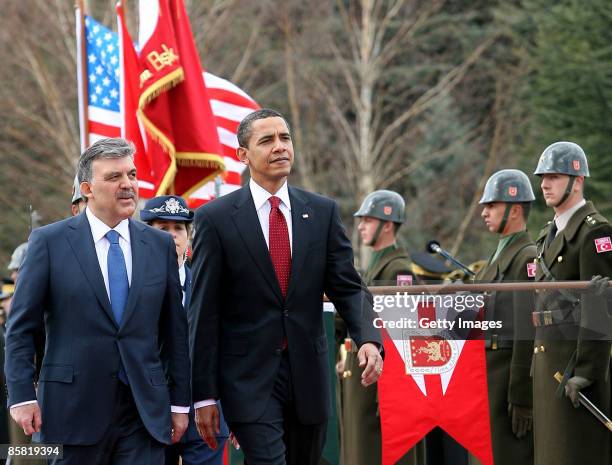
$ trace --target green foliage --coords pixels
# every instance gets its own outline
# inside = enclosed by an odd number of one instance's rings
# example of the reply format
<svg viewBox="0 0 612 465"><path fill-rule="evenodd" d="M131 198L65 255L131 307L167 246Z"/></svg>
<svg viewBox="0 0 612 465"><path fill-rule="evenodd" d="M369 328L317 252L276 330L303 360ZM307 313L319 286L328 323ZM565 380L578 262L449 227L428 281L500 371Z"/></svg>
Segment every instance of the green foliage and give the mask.
<svg viewBox="0 0 612 465"><path fill-rule="evenodd" d="M612 166L609 162L612 143L612 123L610 106L612 102L612 11L608 0L592 0L587 3L575 0L523 0L521 21L514 25L522 34L526 51L524 62L529 71L525 80L520 102L527 111L523 126L526 130L523 154L530 169L534 170L539 155L548 144L560 140L574 141L583 147L589 159L591 177L586 184L586 196L594 200L599 209L609 217L612 213Z"/></svg>

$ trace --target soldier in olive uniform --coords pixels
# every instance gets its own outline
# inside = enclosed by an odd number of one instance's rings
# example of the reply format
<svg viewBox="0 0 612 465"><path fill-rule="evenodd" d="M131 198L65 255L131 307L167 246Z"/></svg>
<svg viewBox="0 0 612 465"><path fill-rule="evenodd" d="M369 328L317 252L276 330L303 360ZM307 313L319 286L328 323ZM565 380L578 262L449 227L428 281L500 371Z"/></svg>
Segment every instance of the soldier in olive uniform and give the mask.
<svg viewBox="0 0 612 465"><path fill-rule="evenodd" d="M493 292L487 298L484 317L490 321L500 321L502 327L486 333L485 345L492 442L495 465L533 465L532 409L532 391L530 369L533 344L531 322L531 313L533 309L533 294L529 292ZM505 281L512 282L533 280L535 273L536 246L525 228L531 204L535 199L528 177L520 170L507 169L496 172L487 181L480 203L483 207L482 217L489 231L500 236L497 248L484 268L479 271L475 278L477 282L499 283ZM474 457L470 457L470 463L478 463Z"/></svg>
<svg viewBox="0 0 612 465"><path fill-rule="evenodd" d="M599 465L612 463L610 432L583 408L578 408L577 395L581 392L610 417L610 351L609 334L600 338L598 331L611 331L605 296L594 292L577 293L564 290L538 291L533 319L535 330L535 342L532 368L533 372L535 461L537 465ZM555 210L555 218L539 233L536 281L590 280L596 276L612 276L612 226L583 196L584 181L589 174L586 156L578 145L568 142L557 142L545 149L540 158L535 174L541 177L541 187L546 204ZM553 377L556 372L565 374L561 386Z"/></svg>
<svg viewBox="0 0 612 465"><path fill-rule="evenodd" d="M363 387L360 382L362 370L357 359L357 347L347 337L345 347L347 351L344 366L340 367L339 406L339 414L341 437L341 465L373 465L382 464L381 429L376 386ZM396 244L396 235L398 228L405 222L404 211L405 207L403 198L395 192L380 189L368 195L354 216L360 218L358 229L364 243L374 250L363 278L366 285L396 285L399 276L412 277L410 260L407 251ZM421 445L410 450L397 464L402 465L419 465L424 463L424 450ZM337 337L344 331L336 322Z"/></svg>

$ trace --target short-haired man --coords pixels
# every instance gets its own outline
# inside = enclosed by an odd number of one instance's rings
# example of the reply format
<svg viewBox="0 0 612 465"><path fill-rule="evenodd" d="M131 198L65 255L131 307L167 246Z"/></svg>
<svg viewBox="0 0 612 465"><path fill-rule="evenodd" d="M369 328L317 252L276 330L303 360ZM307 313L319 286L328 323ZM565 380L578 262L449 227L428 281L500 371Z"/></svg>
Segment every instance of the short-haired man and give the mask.
<svg viewBox="0 0 612 465"><path fill-rule="evenodd" d="M42 443L64 444L62 464L159 464L164 460L164 444L177 441L186 429L189 406L189 366L186 317L182 307L175 246L171 235L130 219L137 203L137 182L133 146L122 139L103 139L96 142L81 155L78 166L81 192L88 200L85 213L34 230L30 237L28 250L13 299L6 340L6 371L11 416L28 435L39 431ZM37 389L34 383L35 335L44 328L46 343Z"/></svg>
<svg viewBox="0 0 612 465"><path fill-rule="evenodd" d="M359 364L357 353L358 348L346 330L341 320L336 320L336 333L342 336L344 348L347 352L344 365L340 371L339 387L340 397L339 417L341 445L340 452L342 465L376 465L382 463L382 441L377 386L373 385L364 389L360 382L363 369ZM412 266L408 252L397 244L396 238L397 232L405 220L405 202L401 195L396 192L387 190L377 190L367 195L354 216L359 220L358 229L363 244L372 249L372 254L363 277L365 284L369 286L384 285L397 285L398 277L412 281ZM423 443L419 443L402 457L396 464L400 465L420 465L425 463Z"/></svg>
<svg viewBox="0 0 612 465"><path fill-rule="evenodd" d="M532 408L532 387L529 373L533 346L531 311L533 307L533 294L529 292L493 292L488 296L485 308L485 318L490 321L500 321L502 326L497 330L486 331L486 360L491 433L494 461L496 465L533 464ZM488 283L529 281L534 279L536 247L527 230L526 225L531 205L535 198L529 179L521 170L506 169L494 173L487 181L480 203L483 207L481 215L489 232L499 236L498 246L485 267L476 274L475 281Z"/></svg>
<svg viewBox="0 0 612 465"><path fill-rule="evenodd" d="M329 390L328 347L323 321L322 300L325 292L346 322L359 347L359 359L365 367L361 382L366 386L376 381L382 370L381 339L373 324L372 301L353 266L352 248L341 222L336 203L327 198L286 185L295 158L289 128L281 114L273 110L262 109L248 115L238 127L238 158L250 169L250 183L239 190L208 203L196 212L193 258L193 290L190 312L190 337L193 373L193 397L196 408L196 422L204 439L214 447L219 419L215 399L221 399L226 419L242 448L248 465L316 465L321 455L331 403Z"/></svg>
<svg viewBox="0 0 612 465"><path fill-rule="evenodd" d="M610 432L583 408L579 408L578 394L583 393L609 417L611 410L610 348L610 321L605 297L597 292L579 293L560 290L538 292L533 320L536 327L533 361L534 427L535 461L536 465L598 465L612 462ZM546 148L539 159L535 174L541 177L541 187L546 205L554 210L556 217L539 233L536 281L579 281L590 280L595 276L612 277L612 226L583 195L585 180L589 175L586 155L579 145L569 142L557 142ZM553 376L557 371L565 375L560 386Z"/></svg>

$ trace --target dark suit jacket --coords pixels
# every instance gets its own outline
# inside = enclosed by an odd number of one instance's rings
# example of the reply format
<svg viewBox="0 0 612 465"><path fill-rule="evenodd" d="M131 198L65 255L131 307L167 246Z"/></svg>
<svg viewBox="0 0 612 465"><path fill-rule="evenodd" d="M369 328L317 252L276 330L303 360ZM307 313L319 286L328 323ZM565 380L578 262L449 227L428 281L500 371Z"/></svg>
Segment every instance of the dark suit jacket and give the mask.
<svg viewBox="0 0 612 465"><path fill-rule="evenodd" d="M293 237L291 274L286 300L282 296L248 185L202 207L196 212L193 258L194 283L189 316L194 401L220 397L227 421L252 422L263 413L272 390L281 359L281 347L283 336L287 338L296 409L300 421L305 424L322 422L329 416L330 404L327 339L323 323L322 300L325 292L345 321L352 336L359 345L367 341L380 342L380 334L373 326L372 298L354 269L352 249L341 222L336 203L327 198L289 186Z"/></svg>
<svg viewBox="0 0 612 465"><path fill-rule="evenodd" d="M120 326L115 322L97 258L89 224L85 214L71 218L34 230L30 236L28 253L21 270L8 325L5 366L10 405L38 398L42 413L41 442L77 445L94 444L99 441L111 422L118 383L117 375L121 359L127 374L140 417L150 434L159 442L169 443L171 426L170 405L189 406L189 369L186 316L182 309L175 246L171 236L141 223L129 220L132 254L132 279L125 311ZM45 349L37 392L34 383L35 334L44 328L46 335ZM165 377L161 357L168 358L169 380Z"/></svg>

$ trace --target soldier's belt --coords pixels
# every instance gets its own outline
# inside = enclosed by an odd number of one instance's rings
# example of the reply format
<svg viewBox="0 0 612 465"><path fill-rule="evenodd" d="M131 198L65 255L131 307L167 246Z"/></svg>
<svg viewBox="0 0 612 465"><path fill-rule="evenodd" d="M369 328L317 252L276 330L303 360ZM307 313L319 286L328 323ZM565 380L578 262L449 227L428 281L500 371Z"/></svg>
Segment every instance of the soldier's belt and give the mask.
<svg viewBox="0 0 612 465"><path fill-rule="evenodd" d="M577 324L577 312L572 309L565 310L555 309L557 310L535 311L532 314L532 322L534 327L567 324Z"/></svg>
<svg viewBox="0 0 612 465"><path fill-rule="evenodd" d="M485 339L485 348L489 350L509 349L513 349L513 340L503 339L498 335L494 334L490 338Z"/></svg>

